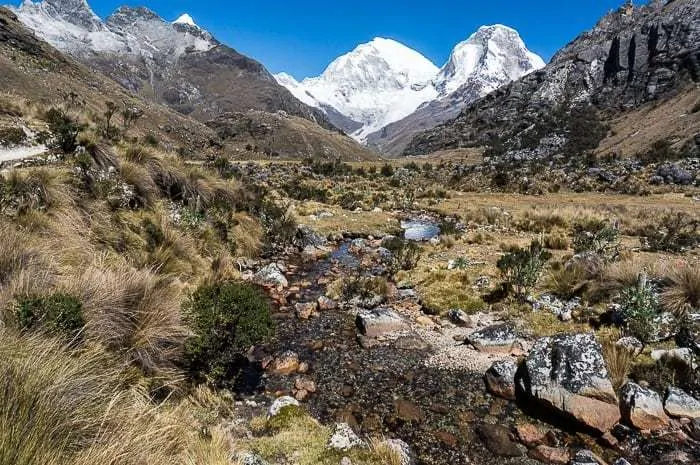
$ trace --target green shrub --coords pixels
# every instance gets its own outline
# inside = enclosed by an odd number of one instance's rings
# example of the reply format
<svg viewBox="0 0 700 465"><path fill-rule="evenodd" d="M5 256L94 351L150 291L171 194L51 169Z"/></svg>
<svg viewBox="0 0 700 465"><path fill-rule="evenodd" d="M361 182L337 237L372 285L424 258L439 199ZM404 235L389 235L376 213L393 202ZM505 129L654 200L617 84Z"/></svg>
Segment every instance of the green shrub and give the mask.
<svg viewBox="0 0 700 465"><path fill-rule="evenodd" d="M77 139L80 132L84 127L69 116L62 110L56 108L52 108L46 112L44 119L48 123L50 131L53 135L53 139L50 144L50 147L61 151L65 153L73 153L77 147Z"/></svg>
<svg viewBox="0 0 700 465"><path fill-rule="evenodd" d="M700 221L683 212L664 215L659 222L659 224L649 224L641 233L643 246L649 250L654 251L663 251L677 253L681 252L687 249L692 249L700 244Z"/></svg>
<svg viewBox="0 0 700 465"><path fill-rule="evenodd" d="M628 287L622 291L620 298L620 312L623 317L628 330L633 336L646 343L651 341L655 333L655 326L654 322L659 313L659 299L652 285L647 282L645 277L641 277L637 286Z"/></svg>
<svg viewBox="0 0 700 465"><path fill-rule="evenodd" d="M78 298L68 294L57 293L45 296L24 296L15 299L14 314L18 326L25 330L43 330L53 334L74 337L80 332L84 325L82 305Z"/></svg>
<svg viewBox="0 0 700 465"><path fill-rule="evenodd" d="M414 269L417 265L420 258L421 247L414 242L403 239L398 237L394 237L383 244L385 248L389 250L392 254L391 261L389 265L389 271L393 274L397 273L400 271L408 271Z"/></svg>
<svg viewBox="0 0 700 465"><path fill-rule="evenodd" d="M265 341L273 335L273 324L269 300L261 289L249 284L234 282L226 282L200 286L183 305L183 310L186 320L194 334L185 342L185 357L191 373L200 378L205 378L216 385L223 386L233 386L245 363L244 353L252 346Z"/></svg>
<svg viewBox="0 0 700 465"><path fill-rule="evenodd" d="M392 166L387 163L386 163L381 167L380 171L381 175L385 177L389 177L393 176L394 172L394 170Z"/></svg>
<svg viewBox="0 0 700 465"><path fill-rule="evenodd" d="M574 240L573 242L574 250L577 254L589 252L597 255L607 262L615 261L619 257L620 237L619 230L615 227L607 224L603 221L595 221L587 225L577 224L574 229Z"/></svg>
<svg viewBox="0 0 700 465"><path fill-rule="evenodd" d="M297 230L297 223L293 216L289 211L288 205L279 205L270 200L266 200L261 203L259 215L266 234L266 243L269 248L283 248L293 243Z"/></svg>
<svg viewBox="0 0 700 465"><path fill-rule="evenodd" d="M501 272L504 279L504 284L509 291L514 291L518 296L522 297L526 295L532 287L536 285L547 261L551 258L551 254L537 241L533 241L528 249L517 248L501 257L497 263L497 267Z"/></svg>

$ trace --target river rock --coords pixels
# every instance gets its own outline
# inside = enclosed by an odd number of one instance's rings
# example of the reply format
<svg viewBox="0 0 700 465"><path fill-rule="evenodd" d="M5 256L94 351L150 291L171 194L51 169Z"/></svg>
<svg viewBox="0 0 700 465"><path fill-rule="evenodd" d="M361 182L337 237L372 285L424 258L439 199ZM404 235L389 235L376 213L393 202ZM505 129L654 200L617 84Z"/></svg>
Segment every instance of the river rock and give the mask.
<svg viewBox="0 0 700 465"><path fill-rule="evenodd" d="M392 333L406 330L409 326L399 314L389 308L384 307L370 310L361 310L356 317L356 326L362 335L371 338L377 338Z"/></svg>
<svg viewBox="0 0 700 465"><path fill-rule="evenodd" d="M666 392L664 403L664 410L670 417L694 419L700 418L700 402L696 399L682 390L674 387L669 387Z"/></svg>
<svg viewBox="0 0 700 465"><path fill-rule="evenodd" d="M284 396L275 400L271 405L268 410L268 418L272 418L276 416L280 413L283 408L290 406L294 406L298 407L300 405L298 401L294 398L289 396Z"/></svg>
<svg viewBox="0 0 700 465"><path fill-rule="evenodd" d="M354 448L364 446L364 442L361 440L347 423L340 423L335 426L334 431L329 441L328 446L331 449L342 451L348 451Z"/></svg>
<svg viewBox="0 0 700 465"><path fill-rule="evenodd" d="M285 276L277 264L273 263L256 272L254 278L255 282L264 285L286 288L289 284Z"/></svg>
<svg viewBox="0 0 700 465"><path fill-rule="evenodd" d="M513 325L505 324L499 324L486 327L471 334L468 339L468 342L481 352L496 354L510 354L518 341L518 335Z"/></svg>
<svg viewBox="0 0 700 465"><path fill-rule="evenodd" d="M569 465L607 465L605 461L603 460L590 450L585 450L585 449L577 452L571 460Z"/></svg>
<svg viewBox="0 0 700 465"><path fill-rule="evenodd" d="M463 327L471 327L473 323L470 317L463 310L459 309L453 309L448 311L448 316L451 322L458 326Z"/></svg>
<svg viewBox="0 0 700 465"><path fill-rule="evenodd" d="M483 424L476 428L476 432L487 448L493 453L502 457L520 457L524 454L516 442L512 439L509 429L503 426L499 425Z"/></svg>
<svg viewBox="0 0 700 465"><path fill-rule="evenodd" d="M294 240L295 245L302 249L306 247L322 247L326 246L328 242L326 238L312 229L312 228L306 225L298 225Z"/></svg>
<svg viewBox="0 0 700 465"><path fill-rule="evenodd" d="M620 417L616 395L608 374L600 345L592 334L575 334L541 338L535 344L526 360L522 379L518 380L524 393L532 400L548 406L563 414L570 416L585 425L604 433L610 430L618 421Z"/></svg>
<svg viewBox="0 0 700 465"><path fill-rule="evenodd" d="M516 389L515 378L518 367L515 361L511 360L501 360L494 362L485 375L485 381L488 391L499 397L509 400L516 400Z"/></svg>
<svg viewBox="0 0 700 465"><path fill-rule="evenodd" d="M312 317L316 313L317 307L317 302L311 302L309 303L299 303L295 304L295 314L299 319L306 320Z"/></svg>
<svg viewBox="0 0 700 465"><path fill-rule="evenodd" d="M275 374L284 375L288 375L297 372L300 365L299 356L296 352L290 351L285 351L274 359L269 366L269 370Z"/></svg>
<svg viewBox="0 0 700 465"><path fill-rule="evenodd" d="M328 257L331 252L329 248L310 245L307 246L302 249L302 259L308 262L320 260Z"/></svg>
<svg viewBox="0 0 700 465"><path fill-rule="evenodd" d="M540 445L528 451L528 456L541 462L556 465L569 465L570 455L567 449L551 447L544 445Z"/></svg>
<svg viewBox="0 0 700 465"><path fill-rule="evenodd" d="M385 441L386 445L393 450L399 455L401 465L416 465L416 459L410 447L407 443L402 440L398 439L390 439Z"/></svg>
<svg viewBox="0 0 700 465"><path fill-rule="evenodd" d="M643 387L633 382L628 382L622 388L620 392L620 410L625 421L636 428L643 430L656 430L661 429L668 425L669 419L665 413L660 397L655 391Z"/></svg>

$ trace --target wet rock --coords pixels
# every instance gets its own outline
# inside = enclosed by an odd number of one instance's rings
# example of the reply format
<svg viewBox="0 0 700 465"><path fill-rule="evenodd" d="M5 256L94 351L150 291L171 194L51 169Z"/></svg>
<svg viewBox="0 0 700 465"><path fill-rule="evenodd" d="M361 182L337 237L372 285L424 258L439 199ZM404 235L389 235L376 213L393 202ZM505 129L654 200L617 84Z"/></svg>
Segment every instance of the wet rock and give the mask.
<svg viewBox="0 0 700 465"><path fill-rule="evenodd" d="M290 406L298 406L300 405L298 401L292 397L288 396L284 396L275 400L271 405L268 410L268 418L272 418L276 416L280 413L283 408Z"/></svg>
<svg viewBox="0 0 700 465"><path fill-rule="evenodd" d="M283 273L277 264L273 263L258 271L255 275L254 280L259 284L272 286L285 288L289 286L288 281Z"/></svg>
<svg viewBox="0 0 700 465"><path fill-rule="evenodd" d="M636 428L643 430L656 430L661 429L668 425L669 419L665 413L663 407L660 397L655 391L651 390L634 383L628 382L622 388L620 392L620 410L625 421Z"/></svg>
<svg viewBox="0 0 700 465"><path fill-rule="evenodd" d="M399 456L401 465L416 465L416 459L410 447L407 443L402 440L398 439L390 439L385 441L388 447L395 451Z"/></svg>
<svg viewBox="0 0 700 465"><path fill-rule="evenodd" d="M448 311L448 316L451 322L458 326L463 327L472 327L473 323L470 317L463 310L457 309L453 309Z"/></svg>
<svg viewBox="0 0 700 465"><path fill-rule="evenodd" d="M529 457L544 463L556 465L568 465L570 459L570 455L568 449L556 448L544 445L539 445L534 448L529 450L528 455Z"/></svg>
<svg viewBox="0 0 700 465"><path fill-rule="evenodd" d="M523 453L516 443L511 438L510 431L505 427L498 425L483 424L476 428L476 432L488 450L497 455L503 457L521 457Z"/></svg>
<svg viewBox="0 0 700 465"><path fill-rule="evenodd" d="M547 432L536 425L527 423L516 426L516 432L518 437L522 444L530 448L531 447L542 444L545 440Z"/></svg>
<svg viewBox="0 0 700 465"><path fill-rule="evenodd" d="M312 317L316 313L317 309L317 302L311 302L309 303L299 303L295 304L295 314L299 319L306 320Z"/></svg>
<svg viewBox="0 0 700 465"><path fill-rule="evenodd" d="M317 301L318 307L319 309L323 311L327 311L332 310L337 308L337 302L325 296L320 296Z"/></svg>
<svg viewBox="0 0 700 465"><path fill-rule="evenodd" d="M394 402L395 414L396 418L402 421L412 423L420 423L423 418L423 413L421 409L416 405L409 401L403 399L399 399Z"/></svg>
<svg viewBox="0 0 700 465"><path fill-rule="evenodd" d="M666 392L664 403L664 409L667 414L672 417L679 418L697 419L700 418L700 401L699 401L682 390L674 387L669 387Z"/></svg>
<svg viewBox="0 0 700 465"><path fill-rule="evenodd" d="M524 364L523 377L519 381L524 394L532 400L548 406L563 414L570 416L585 425L604 433L610 430L620 418L616 395L608 374L600 345L592 334L575 334L541 338L536 342Z"/></svg>
<svg viewBox="0 0 700 465"><path fill-rule="evenodd" d="M286 351L275 358L268 367L271 372L281 375L288 375L297 372L300 365L299 356L296 352L290 351Z"/></svg>
<svg viewBox="0 0 700 465"><path fill-rule="evenodd" d="M331 449L342 451L348 451L357 447L364 447L364 443L355 433L347 423L340 423L335 426L334 431L329 441L328 446Z"/></svg>
<svg viewBox="0 0 700 465"><path fill-rule="evenodd" d="M312 229L312 228L306 225L299 225L294 239L295 245L302 249L306 247L322 247L326 246L328 242L326 238Z"/></svg>
<svg viewBox="0 0 700 465"><path fill-rule="evenodd" d="M615 344L619 347L626 348L634 357L639 356L642 352L644 348L644 344L635 337L628 336L620 338Z"/></svg>
<svg viewBox="0 0 700 465"><path fill-rule="evenodd" d="M388 308L378 308L373 310L361 310L356 317L356 326L362 335L372 338L377 338L392 333L408 329L408 325L400 315L394 311Z"/></svg>
<svg viewBox="0 0 700 465"><path fill-rule="evenodd" d="M310 245L303 248L302 254L302 259L305 261L315 261L323 259L328 257L331 252L329 248Z"/></svg>
<svg viewBox="0 0 700 465"><path fill-rule="evenodd" d="M497 354L510 354L518 341L518 335L513 325L501 324L487 327L473 333L468 337L468 342L481 352Z"/></svg>
<svg viewBox="0 0 700 465"><path fill-rule="evenodd" d="M570 461L569 465L607 465L605 461L589 450L579 450Z"/></svg>
<svg viewBox="0 0 700 465"><path fill-rule="evenodd" d="M488 391L497 396L509 400L516 400L516 389L515 378L518 367L515 361L510 360L495 361L485 375L485 381Z"/></svg>

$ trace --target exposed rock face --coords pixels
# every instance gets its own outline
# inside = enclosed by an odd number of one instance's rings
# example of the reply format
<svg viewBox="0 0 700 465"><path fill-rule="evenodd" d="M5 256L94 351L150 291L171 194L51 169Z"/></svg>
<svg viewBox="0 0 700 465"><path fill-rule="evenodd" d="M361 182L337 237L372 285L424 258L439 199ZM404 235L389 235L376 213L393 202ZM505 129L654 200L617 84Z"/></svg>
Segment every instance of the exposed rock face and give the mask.
<svg viewBox="0 0 700 465"><path fill-rule="evenodd" d="M699 401L685 392L677 388L668 387L664 401L664 410L670 417L694 419L700 418L700 401Z"/></svg>
<svg viewBox="0 0 700 465"><path fill-rule="evenodd" d="M552 118L555 113L567 114L571 108L591 104L608 114L615 114L670 95L700 79L700 0L683 0L667 1L655 0L646 5L631 10L621 9L602 18L594 29L581 35L555 55L548 66L494 92L466 108L459 117L441 126L418 135L403 153L410 155L423 154L445 149L485 144L495 135L503 142L505 150L516 151L546 146L553 137L567 137L565 124ZM544 151L547 156L564 153L564 143L547 147Z"/></svg>
<svg viewBox="0 0 700 465"><path fill-rule="evenodd" d="M640 386L629 381L621 390L620 410L625 421L637 428L643 430L656 430L667 426L669 420L665 412L659 395L654 391Z"/></svg>
<svg viewBox="0 0 700 465"><path fill-rule="evenodd" d="M510 400L516 400L516 389L515 380L517 369L517 364L512 360L502 360L494 363L485 375L485 380L487 388L491 393L499 397Z"/></svg>
<svg viewBox="0 0 700 465"><path fill-rule="evenodd" d="M525 395L548 406L565 415L572 417L579 422L602 433L609 431L620 418L616 395L609 377L600 345L592 334L576 334L542 338L536 342L524 364L522 378L518 380Z"/></svg>
<svg viewBox="0 0 700 465"><path fill-rule="evenodd" d="M518 341L518 333L512 325L504 324L486 327L473 333L469 337L468 342L481 352L494 353L511 353L515 347Z"/></svg>
<svg viewBox="0 0 700 465"><path fill-rule="evenodd" d="M251 108L273 112L279 110L317 122L329 128L333 127L320 110L310 108L298 100L275 80L263 65L218 42L211 34L195 25L167 22L147 8L120 7L104 22L95 14L85 0L47 0L42 2L26 2L14 10L22 22L39 36L61 51L104 73L132 92L151 97L181 112L202 120L229 111L246 111Z"/></svg>

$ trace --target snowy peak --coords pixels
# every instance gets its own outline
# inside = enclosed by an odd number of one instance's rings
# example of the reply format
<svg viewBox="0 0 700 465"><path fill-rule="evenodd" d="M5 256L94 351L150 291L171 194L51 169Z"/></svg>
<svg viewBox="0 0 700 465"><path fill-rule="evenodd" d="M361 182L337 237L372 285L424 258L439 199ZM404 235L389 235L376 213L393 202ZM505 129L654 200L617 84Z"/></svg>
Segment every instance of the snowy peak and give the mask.
<svg viewBox="0 0 700 465"><path fill-rule="evenodd" d="M435 84L441 95L445 96L455 91L473 79L477 79L485 83L485 91L491 91L507 83L545 66L544 61L538 56L528 50L517 31L506 26L500 25L482 26L482 27L466 40L460 43L454 48L448 61L437 76Z"/></svg>
<svg viewBox="0 0 700 465"><path fill-rule="evenodd" d="M185 13L178 18L173 22L173 24L177 24L184 25L196 28L200 28L199 27L195 22L194 20L189 14Z"/></svg>
<svg viewBox="0 0 700 465"><path fill-rule="evenodd" d="M34 3L30 0L25 0L21 8L34 9L43 9L49 14L62 19L67 22L86 29L89 31L97 31L103 29L103 25L100 19L89 6L86 0L47 0L43 2Z"/></svg>

